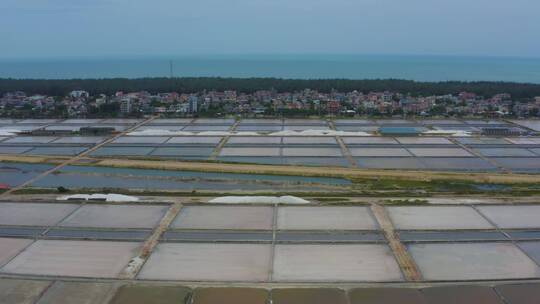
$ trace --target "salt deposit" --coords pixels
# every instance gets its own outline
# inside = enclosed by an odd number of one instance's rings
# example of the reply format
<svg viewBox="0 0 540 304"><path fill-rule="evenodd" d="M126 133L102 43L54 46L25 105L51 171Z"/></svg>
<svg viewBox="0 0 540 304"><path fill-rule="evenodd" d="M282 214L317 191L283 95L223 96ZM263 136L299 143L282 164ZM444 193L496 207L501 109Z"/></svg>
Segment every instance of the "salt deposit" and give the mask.
<svg viewBox="0 0 540 304"><path fill-rule="evenodd" d="M132 258L129 262L127 266L123 271L122 273L128 275L134 273L141 268L145 261L145 259L144 259L139 256Z"/></svg>
<svg viewBox="0 0 540 304"><path fill-rule="evenodd" d="M108 202L134 202L140 200L136 197L117 194L73 194L75 195L62 196L57 198L57 200L63 200L61 201L70 200L104 200Z"/></svg>
<svg viewBox="0 0 540 304"><path fill-rule="evenodd" d="M197 135L204 136L227 136L233 133L225 131L224 131L205 131L197 133Z"/></svg>
<svg viewBox="0 0 540 304"><path fill-rule="evenodd" d="M251 131L241 132L219 131L206 131L198 132L176 131L157 129L146 129L146 130L130 132L126 135L133 136L190 136L194 135L203 136L258 136L266 132L255 132ZM300 131L288 130L269 133L268 136L373 136L370 133L358 131L358 132L327 130L319 130L309 129Z"/></svg>
<svg viewBox="0 0 540 304"><path fill-rule="evenodd" d="M451 136L462 137L471 136L471 132L470 131L462 130L428 130L423 132L422 133L422 134L431 135L447 135Z"/></svg>
<svg viewBox="0 0 540 304"><path fill-rule="evenodd" d="M283 196L279 197L269 196L226 196L215 198L209 201L209 203L232 204L247 204L251 203L262 204L310 204L310 202L301 198L293 196Z"/></svg>
<svg viewBox="0 0 540 304"><path fill-rule="evenodd" d="M256 132L244 131L246 132L235 132L228 135L235 136L260 136L260 134Z"/></svg>
<svg viewBox="0 0 540 304"><path fill-rule="evenodd" d="M298 131L288 130L276 132L268 134L271 136L372 136L372 134L365 132L358 131L358 132L341 131L331 130L313 130L308 130Z"/></svg>
<svg viewBox="0 0 540 304"><path fill-rule="evenodd" d="M126 135L133 136L187 136L195 134L191 132L177 131L166 130L156 129L146 129L148 130L136 131L127 133Z"/></svg>

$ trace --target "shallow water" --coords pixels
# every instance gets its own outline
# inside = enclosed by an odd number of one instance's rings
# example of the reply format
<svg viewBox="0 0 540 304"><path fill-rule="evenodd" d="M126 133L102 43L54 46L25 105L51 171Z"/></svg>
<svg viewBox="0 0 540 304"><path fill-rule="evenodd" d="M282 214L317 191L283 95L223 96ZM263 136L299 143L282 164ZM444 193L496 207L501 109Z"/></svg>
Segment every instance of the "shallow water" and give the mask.
<svg viewBox="0 0 540 304"><path fill-rule="evenodd" d="M150 235L151 231L149 230L108 230L110 231L87 229L52 229L46 233L46 238L56 238L60 239L65 238L74 239L72 238L81 239L117 239L144 240Z"/></svg>
<svg viewBox="0 0 540 304"><path fill-rule="evenodd" d="M184 171L173 171L81 166L66 166L57 172L49 175L33 183L32 186L39 187L54 188L62 186L69 188L109 188L154 189L166 190L170 189L181 190L272 190L309 191L317 190L322 186L346 186L352 184L348 180L336 178L327 178L288 176L281 176L249 174L211 173ZM20 184L50 168L51 165L3 163L0 167L0 182L13 186Z"/></svg>
<svg viewBox="0 0 540 304"><path fill-rule="evenodd" d="M201 242L272 242L272 232L249 232L243 231L227 232L215 230L205 231L189 231L168 231L164 233L163 240L170 241L178 241Z"/></svg>
<svg viewBox="0 0 540 304"><path fill-rule="evenodd" d="M51 165L41 164L36 164L4 163L0 162L0 183L10 185L8 186L12 187L16 186L51 168Z"/></svg>
<svg viewBox="0 0 540 304"><path fill-rule="evenodd" d="M315 183L323 184L344 185L352 184L348 180L337 178L313 177L286 176L274 175L252 174L217 173L200 172L190 171L176 171L158 170L140 169L118 168L83 166L67 166L62 169L62 172L86 172L106 174L111 173L117 175L151 176L158 176L184 178L194 178L223 180L270 181L282 182Z"/></svg>
<svg viewBox="0 0 540 304"><path fill-rule="evenodd" d="M378 232L329 232L325 231L301 232L283 231L276 234L276 241L283 243L320 242L340 243L353 242L375 242L373 241L381 242L385 240L384 236Z"/></svg>
<svg viewBox="0 0 540 304"><path fill-rule="evenodd" d="M434 232L416 231L400 231L399 234L401 240L404 241L416 242L427 241L465 241L488 240L508 240L502 233L494 231L438 231Z"/></svg>
<svg viewBox="0 0 540 304"><path fill-rule="evenodd" d="M0 230L0 237L36 237L42 234L46 229L44 228L39 228L31 227L33 228L7 227L1 227Z"/></svg>

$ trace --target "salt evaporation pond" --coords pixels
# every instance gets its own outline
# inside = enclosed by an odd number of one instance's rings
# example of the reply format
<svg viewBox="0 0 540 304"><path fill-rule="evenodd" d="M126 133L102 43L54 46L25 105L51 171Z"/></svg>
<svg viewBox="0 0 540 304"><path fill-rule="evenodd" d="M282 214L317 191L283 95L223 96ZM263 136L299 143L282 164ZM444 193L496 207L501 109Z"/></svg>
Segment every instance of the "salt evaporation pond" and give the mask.
<svg viewBox="0 0 540 304"><path fill-rule="evenodd" d="M83 166L66 166L57 172L49 175L33 183L34 187L56 188L61 186L71 188L112 188L190 190L273 190L279 189L307 191L317 190L321 186L348 186L351 182L345 179L333 178L266 175L250 174L213 173L186 171L176 171L118 168ZM15 186L51 168L51 165L10 163L1 163L0 170L0 182L11 186Z"/></svg>

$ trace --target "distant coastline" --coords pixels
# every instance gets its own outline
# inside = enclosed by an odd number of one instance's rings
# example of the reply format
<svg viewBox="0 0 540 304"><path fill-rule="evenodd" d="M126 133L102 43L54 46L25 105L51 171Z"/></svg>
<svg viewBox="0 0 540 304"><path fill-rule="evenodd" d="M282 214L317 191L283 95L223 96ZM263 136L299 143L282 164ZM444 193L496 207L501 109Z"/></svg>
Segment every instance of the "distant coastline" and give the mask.
<svg viewBox="0 0 540 304"><path fill-rule="evenodd" d="M453 81L498 81L540 84L540 58L449 56L417 55L202 55L194 56L103 58L32 59L0 59L0 78L69 79L120 78L167 77L171 75L170 60L173 64L172 76L177 77L222 77L243 78L262 77L296 79L402 79L426 82Z"/></svg>

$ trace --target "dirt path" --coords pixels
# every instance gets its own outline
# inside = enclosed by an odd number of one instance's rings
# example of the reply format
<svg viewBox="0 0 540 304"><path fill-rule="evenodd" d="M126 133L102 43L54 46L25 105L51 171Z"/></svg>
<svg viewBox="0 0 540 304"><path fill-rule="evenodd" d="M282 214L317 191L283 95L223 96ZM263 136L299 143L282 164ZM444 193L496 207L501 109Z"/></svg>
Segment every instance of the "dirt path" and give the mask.
<svg viewBox="0 0 540 304"><path fill-rule="evenodd" d="M131 260L127 267L121 272L120 277L122 279L134 279L159 242L160 239L163 234L168 228L172 222L176 217L182 208L182 204L178 202L170 206L163 218L161 220L158 226L144 243L141 248L137 256L131 259Z"/></svg>
<svg viewBox="0 0 540 304"><path fill-rule="evenodd" d="M421 281L422 279L420 272L417 268L412 258L409 254L406 248L400 240L394 229L393 225L384 207L377 204L372 204L371 209L382 230L395 257L399 265L404 276L405 280L414 282Z"/></svg>
<svg viewBox="0 0 540 304"><path fill-rule="evenodd" d="M347 146L344 142L341 136L335 136L336 141L340 147L342 153L345 158L348 162L350 168L356 168L356 162L352 156ZM336 130L336 127L333 121L328 121L328 124L331 130Z"/></svg>

